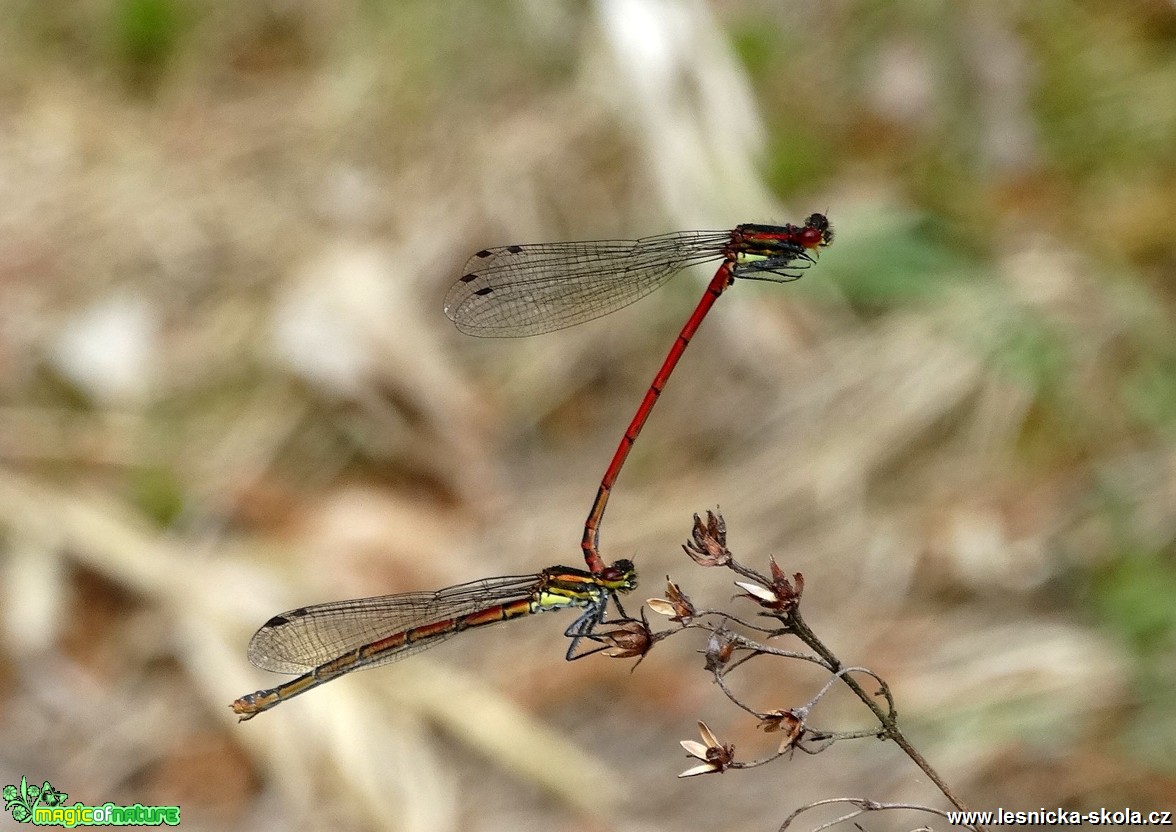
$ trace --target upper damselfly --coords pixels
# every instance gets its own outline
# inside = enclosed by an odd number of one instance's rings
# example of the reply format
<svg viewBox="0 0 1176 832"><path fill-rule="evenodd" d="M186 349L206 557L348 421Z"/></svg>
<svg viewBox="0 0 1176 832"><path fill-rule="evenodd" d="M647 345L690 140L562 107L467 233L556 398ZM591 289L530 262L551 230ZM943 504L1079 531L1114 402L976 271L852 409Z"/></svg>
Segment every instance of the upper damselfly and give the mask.
<svg viewBox="0 0 1176 832"><path fill-rule="evenodd" d="M687 266L719 259L723 260L649 387L606 470L585 523L581 546L590 572L597 575L607 568L599 550L599 531L609 495L631 449L684 350L718 297L738 278L782 282L795 281L821 250L832 243L834 233L825 215L814 213L800 226L741 225L730 231L683 231L634 240L513 245L482 250L472 256L445 299L445 312L462 332L484 337L518 337L559 330L611 313L649 294Z"/></svg>
<svg viewBox="0 0 1176 832"><path fill-rule="evenodd" d="M617 593L627 593L638 585L632 561L620 560L597 573L557 565L531 575L492 578L470 582L432 592L417 592L334 602L299 608L274 616L259 629L250 641L248 656L253 665L266 670L301 675L281 685L243 696L230 705L243 721L318 686L353 671L388 664L435 645L462 631L545 611L576 608L582 613L564 632L572 640L565 657L571 661L605 648L579 650L582 639L595 640L594 629L604 622L609 599L617 603Z"/></svg>

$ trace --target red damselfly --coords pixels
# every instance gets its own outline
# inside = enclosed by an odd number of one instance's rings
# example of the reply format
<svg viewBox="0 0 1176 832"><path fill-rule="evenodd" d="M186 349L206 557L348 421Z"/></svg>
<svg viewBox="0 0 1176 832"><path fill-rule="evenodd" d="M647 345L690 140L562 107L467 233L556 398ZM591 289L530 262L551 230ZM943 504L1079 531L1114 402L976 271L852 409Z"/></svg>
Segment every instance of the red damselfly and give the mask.
<svg viewBox="0 0 1176 832"><path fill-rule="evenodd" d="M594 629L603 622L610 597L624 616L616 594L630 592L638 583L632 561L620 560L603 570L592 572L561 566L550 567L538 574L483 579L431 592L417 592L335 602L299 608L273 617L258 630L251 640L247 656L256 667L272 671L302 675L282 685L243 696L230 705L243 721L311 689L353 671L388 664L435 645L462 631L549 610L578 608L582 614L564 632L572 640L565 657L571 661L605 648L579 651L581 639L595 640Z"/></svg>
<svg viewBox="0 0 1176 832"><path fill-rule="evenodd" d="M833 230L824 214L811 214L802 226L741 225L730 231L685 231L626 241L598 241L516 245L480 250L467 262L463 274L446 295L444 311L463 333L488 337L519 337L554 331L609 314L649 294L687 266L719 259L723 261L671 348L630 423L604 475L585 524L581 545L589 570L596 575L606 568L599 551L599 531L610 492L630 451L683 352L715 301L738 278L782 282L794 280L815 260L815 255L833 241Z"/></svg>

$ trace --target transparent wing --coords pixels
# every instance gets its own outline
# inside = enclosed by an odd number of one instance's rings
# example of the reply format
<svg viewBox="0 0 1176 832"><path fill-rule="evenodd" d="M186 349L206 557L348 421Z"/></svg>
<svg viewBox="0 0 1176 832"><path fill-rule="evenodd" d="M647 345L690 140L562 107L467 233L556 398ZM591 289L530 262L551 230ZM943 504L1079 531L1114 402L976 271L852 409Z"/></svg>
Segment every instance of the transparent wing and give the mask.
<svg viewBox="0 0 1176 832"><path fill-rule="evenodd" d="M405 630L441 622L492 606L528 598L542 578L541 574L484 579L431 592L416 592L327 603L294 609L273 617L254 634L248 648L249 661L259 668L284 673L301 673L370 643ZM376 666L400 659L441 642L453 632L420 641L364 667Z"/></svg>
<svg viewBox="0 0 1176 832"><path fill-rule="evenodd" d="M687 266L720 258L730 240L730 231L687 231L632 240L572 242L507 246L479 251L466 263L462 276L447 293L444 310L449 318L465 333L485 337L516 337L544 333L568 327L611 313L647 295Z"/></svg>

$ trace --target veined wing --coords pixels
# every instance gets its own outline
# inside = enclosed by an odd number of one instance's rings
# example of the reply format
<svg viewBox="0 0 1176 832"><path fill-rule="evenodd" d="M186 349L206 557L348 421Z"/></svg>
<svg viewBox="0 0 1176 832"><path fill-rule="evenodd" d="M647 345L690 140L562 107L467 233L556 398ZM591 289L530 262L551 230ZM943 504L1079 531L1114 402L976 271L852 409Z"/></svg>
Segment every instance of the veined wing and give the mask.
<svg viewBox="0 0 1176 832"><path fill-rule="evenodd" d="M611 313L647 295L687 266L722 257L730 238L730 231L682 231L634 240L570 242L505 246L478 251L466 264L461 278L452 286L445 299L445 313L464 333L487 337L515 337L544 333L568 327Z"/></svg>
<svg viewBox="0 0 1176 832"><path fill-rule="evenodd" d="M462 584L431 592L415 592L325 603L291 610L273 617L254 634L248 648L249 661L259 668L284 673L302 673L372 642L409 629L433 624L493 606L527 598L542 580L541 574L491 578ZM444 640L446 633L429 641L413 644L381 661L365 666L373 666L401 658Z"/></svg>

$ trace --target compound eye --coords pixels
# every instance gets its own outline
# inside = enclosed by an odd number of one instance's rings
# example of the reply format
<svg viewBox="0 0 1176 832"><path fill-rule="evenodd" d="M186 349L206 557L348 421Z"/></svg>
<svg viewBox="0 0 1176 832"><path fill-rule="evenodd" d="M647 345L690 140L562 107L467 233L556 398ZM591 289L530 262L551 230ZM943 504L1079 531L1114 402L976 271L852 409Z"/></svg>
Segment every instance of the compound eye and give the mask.
<svg viewBox="0 0 1176 832"><path fill-rule="evenodd" d="M604 568L601 572L599 576L603 581L610 582L625 582L632 579L634 571L634 564L629 560L622 559Z"/></svg>
<svg viewBox="0 0 1176 832"><path fill-rule="evenodd" d="M813 227L806 227L801 231L800 238L801 245L807 248L813 248L823 244L825 237L825 232L821 229Z"/></svg>

